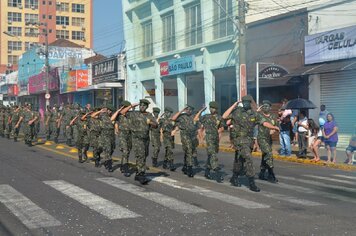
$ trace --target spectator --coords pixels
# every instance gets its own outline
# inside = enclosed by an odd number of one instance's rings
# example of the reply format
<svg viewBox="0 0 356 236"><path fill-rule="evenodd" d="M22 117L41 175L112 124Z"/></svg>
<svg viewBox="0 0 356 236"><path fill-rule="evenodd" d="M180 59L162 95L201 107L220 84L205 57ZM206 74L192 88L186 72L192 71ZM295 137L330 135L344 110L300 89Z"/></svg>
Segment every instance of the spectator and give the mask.
<svg viewBox="0 0 356 236"><path fill-rule="evenodd" d="M279 121L280 123L280 132L279 137L281 149L280 150L280 155L289 157L291 154L291 143L290 132L292 127L291 123L290 116L292 112L291 110L285 109L285 105L283 106L282 106L279 113L280 115Z"/></svg>
<svg viewBox="0 0 356 236"><path fill-rule="evenodd" d="M296 145L298 142L298 119L299 117L298 110L293 110L291 116L290 120L291 118L292 132L292 141L293 145Z"/></svg>
<svg viewBox="0 0 356 236"><path fill-rule="evenodd" d="M338 133L337 135L338 128L333 115L332 113L329 113L328 112L326 124L325 122L322 132L323 130L323 135L325 143L325 145L327 149L327 155L328 159L327 162L330 163L331 161L331 153L333 156L333 163L336 163L336 148L338 140Z"/></svg>
<svg viewBox="0 0 356 236"><path fill-rule="evenodd" d="M346 153L347 159L348 157L347 164L353 165L351 164L353 164L352 157L356 149L356 134L354 134L351 138L349 142L349 144L347 148L346 149Z"/></svg>
<svg viewBox="0 0 356 236"><path fill-rule="evenodd" d="M310 133L311 133L309 137L310 138L312 139L310 144L310 148L313 154L313 157L315 157L311 160L316 162L320 161L319 148L321 144L322 140L322 131L313 119L309 119L308 121Z"/></svg>
<svg viewBox="0 0 356 236"><path fill-rule="evenodd" d="M301 111L299 114L299 120L297 124L298 126L297 131L298 129L298 143L299 151L297 155L297 157L305 157L307 153L307 140L308 124L308 118L306 117L306 113L305 111Z"/></svg>
<svg viewBox="0 0 356 236"><path fill-rule="evenodd" d="M326 106L325 105L321 105L320 107L319 120L322 119L325 121L327 120L327 114L328 114L330 113L326 110Z"/></svg>

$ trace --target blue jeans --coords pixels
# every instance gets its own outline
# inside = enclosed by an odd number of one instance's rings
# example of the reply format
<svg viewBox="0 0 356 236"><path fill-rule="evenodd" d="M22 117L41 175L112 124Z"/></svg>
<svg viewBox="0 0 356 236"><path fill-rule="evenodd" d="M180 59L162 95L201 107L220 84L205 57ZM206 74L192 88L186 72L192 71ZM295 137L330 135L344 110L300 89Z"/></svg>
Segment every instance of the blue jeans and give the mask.
<svg viewBox="0 0 356 236"><path fill-rule="evenodd" d="M280 131L280 135L279 136L281 149L280 151L280 155L290 156L291 154L291 147L290 132L288 131Z"/></svg>

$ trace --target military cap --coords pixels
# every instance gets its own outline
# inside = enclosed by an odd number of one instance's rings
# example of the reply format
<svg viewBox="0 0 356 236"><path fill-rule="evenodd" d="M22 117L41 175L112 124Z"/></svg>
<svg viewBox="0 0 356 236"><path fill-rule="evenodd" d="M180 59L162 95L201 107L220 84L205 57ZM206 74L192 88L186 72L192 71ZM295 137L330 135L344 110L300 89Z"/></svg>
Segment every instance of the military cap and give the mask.
<svg viewBox="0 0 356 236"><path fill-rule="evenodd" d="M186 107L191 108L189 109L194 110L194 107L188 104L186 104Z"/></svg>
<svg viewBox="0 0 356 236"><path fill-rule="evenodd" d="M140 103L143 103L147 105L147 106L151 103L146 99L140 99Z"/></svg>
<svg viewBox="0 0 356 236"><path fill-rule="evenodd" d="M131 103L129 101L125 100L121 103L121 105L126 107L131 106Z"/></svg>
<svg viewBox="0 0 356 236"><path fill-rule="evenodd" d="M116 109L111 105L106 105L105 107L109 110L114 111Z"/></svg>
<svg viewBox="0 0 356 236"><path fill-rule="evenodd" d="M248 101L252 102L253 100L252 96L250 95L246 95L242 97L242 101Z"/></svg>
<svg viewBox="0 0 356 236"><path fill-rule="evenodd" d="M158 112L159 114L160 110L158 107L154 107L153 110L153 112Z"/></svg>
<svg viewBox="0 0 356 236"><path fill-rule="evenodd" d="M271 106L272 106L272 103L268 100L263 100L262 104L263 102L263 104L267 104Z"/></svg>
<svg viewBox="0 0 356 236"><path fill-rule="evenodd" d="M216 101L212 101L209 103L209 107L212 108L213 108L217 109L218 107L218 103Z"/></svg>
<svg viewBox="0 0 356 236"><path fill-rule="evenodd" d="M173 109L169 107L165 107L164 111L166 112L170 112L173 113Z"/></svg>

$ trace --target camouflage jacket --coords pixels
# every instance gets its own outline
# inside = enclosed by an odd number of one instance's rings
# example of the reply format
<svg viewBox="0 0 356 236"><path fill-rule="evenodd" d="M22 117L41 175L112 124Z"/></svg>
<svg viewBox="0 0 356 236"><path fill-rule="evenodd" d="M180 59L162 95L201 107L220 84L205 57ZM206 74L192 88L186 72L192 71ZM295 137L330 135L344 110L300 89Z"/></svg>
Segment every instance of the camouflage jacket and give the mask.
<svg viewBox="0 0 356 236"><path fill-rule="evenodd" d="M267 122L275 126L277 125L277 119L276 115L272 114L271 113L269 117L267 117L261 113L259 113L259 118L258 139L270 139L271 137L270 133L270 129L266 127L263 126L263 123L266 122Z"/></svg>
<svg viewBox="0 0 356 236"><path fill-rule="evenodd" d="M117 119L118 120L118 124L119 130L128 131L131 129L130 126L130 124L129 119L127 115L119 115Z"/></svg>
<svg viewBox="0 0 356 236"><path fill-rule="evenodd" d="M148 118L149 119L153 121L155 121L155 119L151 113L145 112L135 111L131 111L133 112L129 112L125 115L127 115L130 122L131 131L134 132L149 132L150 127L147 123Z"/></svg>
<svg viewBox="0 0 356 236"><path fill-rule="evenodd" d="M193 115L189 116L186 114L184 113L180 115L176 121L175 124L180 129L182 133L187 134L196 134L198 127L198 126L199 125L195 124Z"/></svg>
<svg viewBox="0 0 356 236"><path fill-rule="evenodd" d="M252 138L253 136L253 130L256 124L260 123L259 122L260 117L259 117L258 113L252 110L247 110L247 111L243 108L242 107L238 107L231 113L227 119L227 120L231 119L232 124L234 127L232 136L234 137L238 137L242 138L245 137Z"/></svg>
<svg viewBox="0 0 356 236"><path fill-rule="evenodd" d="M207 114L203 116L201 116L199 121L203 126L205 129L206 134L218 135L218 129L223 126L224 122L221 116L217 114L211 115L213 114Z"/></svg>

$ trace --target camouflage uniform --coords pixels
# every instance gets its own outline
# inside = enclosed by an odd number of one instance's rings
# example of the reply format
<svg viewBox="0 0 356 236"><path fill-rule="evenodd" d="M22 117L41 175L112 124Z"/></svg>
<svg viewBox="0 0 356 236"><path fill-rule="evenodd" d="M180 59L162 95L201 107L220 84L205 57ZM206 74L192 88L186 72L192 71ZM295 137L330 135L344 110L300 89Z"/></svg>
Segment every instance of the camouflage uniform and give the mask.
<svg viewBox="0 0 356 236"><path fill-rule="evenodd" d="M129 157L132 147L132 136L130 127L130 123L127 115L119 115L118 117L119 137L119 146L120 150L122 153L121 166L121 170L122 172L126 172L128 171L128 167ZM125 105L123 106L130 106L131 104L129 103Z"/></svg>
<svg viewBox="0 0 356 236"><path fill-rule="evenodd" d="M115 136L114 125L110 118L111 118L108 113L104 113L99 115L99 124L101 132L100 131L99 140L99 146L103 153L103 158L106 164L109 164L109 162L112 162L112 155L114 151L115 147Z"/></svg>
<svg viewBox="0 0 356 236"><path fill-rule="evenodd" d="M45 113L44 116L44 124L45 128L46 140L50 140L51 132L50 121L52 118L52 111L51 113L50 108L48 108ZM47 122L48 119L48 124Z"/></svg>
<svg viewBox="0 0 356 236"><path fill-rule="evenodd" d="M161 137L160 126L156 127L158 128L150 128L150 140L152 144L153 150L152 163L154 167L157 167L158 165L157 161L160 150L161 144ZM155 107L154 109L153 107L153 115L156 120L158 119L158 114L159 116L160 109Z"/></svg>
<svg viewBox="0 0 356 236"><path fill-rule="evenodd" d="M66 139L66 144L70 146L73 138L73 130L71 126L69 125L71 120L74 118L73 113L69 105L67 105L65 109L63 109L62 113L63 129L64 135Z"/></svg>
<svg viewBox="0 0 356 236"><path fill-rule="evenodd" d="M82 120L81 117L86 113L81 113L77 119L76 120L74 124L77 128L78 133L76 141L76 146L78 150L78 154L79 162L81 162L81 163L87 160L88 159L87 154L88 149L89 151L89 145L90 143L89 138L88 121L86 120ZM84 155L84 160L82 159L83 157Z"/></svg>
<svg viewBox="0 0 356 236"><path fill-rule="evenodd" d="M37 141L39 130L40 132L40 117L41 117L39 112L37 111L35 111L33 112L35 117L37 117L36 121L35 121L32 129L33 135L32 134L33 139L35 139Z"/></svg>
<svg viewBox="0 0 356 236"><path fill-rule="evenodd" d="M6 138L10 139L10 135L12 130L12 122L11 124L12 111L10 107L7 107L6 111L5 112L5 119L4 117L5 123L5 131L4 133Z"/></svg>
<svg viewBox="0 0 356 236"><path fill-rule="evenodd" d="M33 122L30 126L29 121L32 120L34 117L34 113L30 110L27 108L25 108L22 113L23 121L22 121L24 125L23 124L24 140L25 144L29 145L30 147L32 144L32 129L34 125L34 123Z"/></svg>
<svg viewBox="0 0 356 236"><path fill-rule="evenodd" d="M14 110L12 117L12 135L14 139L15 143L17 140L20 128L20 126L17 128L15 128L15 127L18 122L20 118L21 112L19 108L18 108Z"/></svg>
<svg viewBox="0 0 356 236"><path fill-rule="evenodd" d="M61 116L59 111L58 111L56 106L54 106L54 108L52 112L51 111L51 116L49 122L49 134L50 136L53 135L53 139L55 143L58 143L58 139L60 132L60 116Z"/></svg>
<svg viewBox="0 0 356 236"><path fill-rule="evenodd" d="M236 186L240 186L238 176L244 174L248 177L250 185L250 189L253 191L260 191L255 184L254 179L255 174L252 160L253 138L253 130L255 125L259 123L259 116L257 112L251 110L250 105L252 100L251 96L247 95L242 98L242 102L245 108L238 107L228 116L227 120L231 119L235 131L233 135L233 144L237 151L237 156L235 157L233 169L233 175L231 179L231 183Z"/></svg>
<svg viewBox="0 0 356 236"><path fill-rule="evenodd" d="M1 105L0 110L0 136L4 137L5 124L5 120L4 113L5 108Z"/></svg>
<svg viewBox="0 0 356 236"><path fill-rule="evenodd" d="M100 166L100 155L101 151L99 145L99 138L101 130L99 120L94 118L89 118L88 122L89 128L90 145L93 149L93 157L95 160L95 166L98 167Z"/></svg>
<svg viewBox="0 0 356 236"><path fill-rule="evenodd" d="M273 164L272 143L272 137L270 133L270 129L264 126L263 125L264 122L270 123L271 125L276 126L277 124L277 119L276 115L272 114L269 113L269 117L261 113L259 114L260 118L257 140L262 153L261 165L260 167L261 171L259 175L259 178L263 180L268 180L265 176L265 172L267 169L270 174L271 180L275 181L276 180L274 176L273 169ZM271 106L271 102L265 100L264 99L263 104L269 104L269 106Z"/></svg>
<svg viewBox="0 0 356 236"><path fill-rule="evenodd" d="M173 153L172 149L174 148L174 136L171 135L172 130L173 132L174 127L174 123L171 119L171 115L173 111L171 108L166 107L164 116L159 120L159 127L161 127L163 135L163 144L165 148L165 154L163 168L168 168L169 165L170 170L173 171L176 169L173 163L174 162Z"/></svg>

